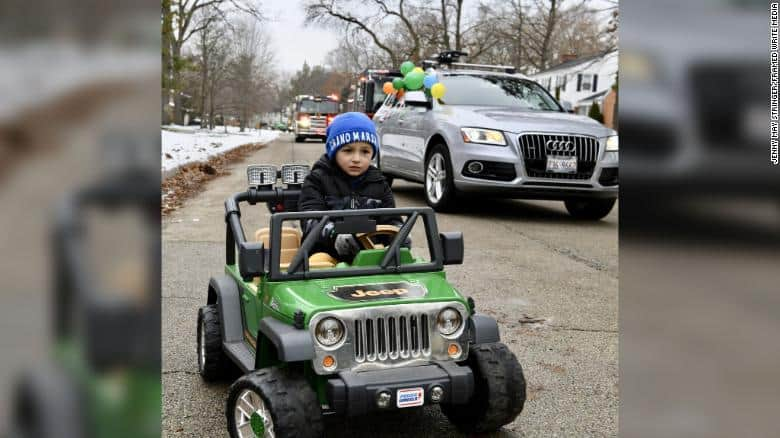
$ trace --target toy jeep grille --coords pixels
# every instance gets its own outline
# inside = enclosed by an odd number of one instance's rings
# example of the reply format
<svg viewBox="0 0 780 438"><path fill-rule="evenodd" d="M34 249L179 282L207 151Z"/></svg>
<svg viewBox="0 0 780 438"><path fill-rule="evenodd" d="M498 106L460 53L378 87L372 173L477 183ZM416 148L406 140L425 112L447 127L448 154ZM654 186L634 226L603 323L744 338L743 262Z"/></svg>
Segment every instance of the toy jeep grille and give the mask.
<svg viewBox="0 0 780 438"><path fill-rule="evenodd" d="M431 319L426 313L391 316L354 320L354 337L355 341L354 354L356 362L361 363L365 361L387 360L388 359L427 357L431 356L430 337L433 328L430 323Z"/></svg>
<svg viewBox="0 0 780 438"><path fill-rule="evenodd" d="M315 359L312 363L316 373L323 375L332 374L341 370L360 371L375 370L429 363L433 361L463 360L468 357L469 343L469 332L466 328L466 324L451 336L445 337L440 334L436 326L437 316L442 309L449 307L456 309L466 322L468 315L466 307L460 302L420 302L416 303L376 306L320 312L312 317L309 323L312 336L316 336L314 330L318 323L325 318L332 317L342 321L346 329L346 335L343 342L332 347L326 347L315 341ZM335 356L337 367L326 369L322 365L326 356ZM448 347L453 344L457 344L462 352L461 356L454 358L448 354Z"/></svg>

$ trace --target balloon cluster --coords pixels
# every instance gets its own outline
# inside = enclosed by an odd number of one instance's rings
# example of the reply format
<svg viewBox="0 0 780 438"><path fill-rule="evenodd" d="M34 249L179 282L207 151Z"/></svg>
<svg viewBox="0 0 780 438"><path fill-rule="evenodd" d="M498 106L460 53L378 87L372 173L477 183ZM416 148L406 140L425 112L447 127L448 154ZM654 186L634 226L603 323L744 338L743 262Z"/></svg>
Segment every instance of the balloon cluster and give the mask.
<svg viewBox="0 0 780 438"><path fill-rule="evenodd" d="M404 78L396 78L391 82L385 82L383 85L383 90L385 94L389 94L396 93L399 98L403 95L405 91L416 91L424 88L425 93L436 99L443 97L446 91L444 84L440 83L435 72L426 74L422 68L415 66L413 62L409 61L405 61L400 66L400 71Z"/></svg>

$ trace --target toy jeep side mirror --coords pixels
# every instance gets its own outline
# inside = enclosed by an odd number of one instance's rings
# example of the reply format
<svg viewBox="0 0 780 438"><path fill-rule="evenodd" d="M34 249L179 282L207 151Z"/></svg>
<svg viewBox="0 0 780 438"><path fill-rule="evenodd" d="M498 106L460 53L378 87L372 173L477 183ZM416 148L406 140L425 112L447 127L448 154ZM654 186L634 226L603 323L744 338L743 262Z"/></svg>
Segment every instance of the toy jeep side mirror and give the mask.
<svg viewBox="0 0 780 438"><path fill-rule="evenodd" d="M115 297L92 296L85 305L84 332L85 350L90 366L102 371L118 367L133 366L155 366L160 361L147 347L147 341L154 333L153 328L159 326L159 319L154 320L154 315L145 310L143 306L128 300ZM117 341L116 333L125 333L120 342ZM129 333L126 327L135 327Z"/></svg>
<svg viewBox="0 0 780 438"><path fill-rule="evenodd" d="M447 265L454 264L463 264L464 246L462 232L444 232L439 234L442 245L443 253L443 264Z"/></svg>
<svg viewBox="0 0 780 438"><path fill-rule="evenodd" d="M565 111L569 113L574 113L573 107L570 101L562 101L561 104Z"/></svg>
<svg viewBox="0 0 780 438"><path fill-rule="evenodd" d="M240 274L245 281L249 281L254 277L260 276L265 274L265 266L264 248L262 242L241 242L239 250L239 270Z"/></svg>

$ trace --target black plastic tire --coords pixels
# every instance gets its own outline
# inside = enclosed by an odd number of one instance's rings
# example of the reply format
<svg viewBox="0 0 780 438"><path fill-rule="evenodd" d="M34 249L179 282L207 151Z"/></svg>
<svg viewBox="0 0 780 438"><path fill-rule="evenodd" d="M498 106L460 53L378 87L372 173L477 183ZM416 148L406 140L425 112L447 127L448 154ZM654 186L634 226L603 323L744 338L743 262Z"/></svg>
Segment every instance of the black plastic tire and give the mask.
<svg viewBox="0 0 780 438"><path fill-rule="evenodd" d="M82 408L85 404L75 381L60 367L53 363L42 366L23 377L16 387L13 399L13 409L10 421L9 437L27 438L55 436L65 438L85 436L86 428L85 417Z"/></svg>
<svg viewBox="0 0 780 438"><path fill-rule="evenodd" d="M295 143L300 143L305 141L305 138L301 136L296 136L295 139Z"/></svg>
<svg viewBox="0 0 780 438"><path fill-rule="evenodd" d="M607 216L611 212L616 202L616 198L611 199L570 199L565 201L565 207L572 217L585 220L599 220Z"/></svg>
<svg viewBox="0 0 780 438"><path fill-rule="evenodd" d="M235 412L239 397L245 390L249 390L260 396L271 416L273 423L273 429L276 437L322 437L324 430L321 409L316 393L310 388L303 375L279 368L272 367L254 371L241 377L230 387L226 404L226 413L228 428L231 437L238 438L238 433Z"/></svg>
<svg viewBox="0 0 780 438"><path fill-rule="evenodd" d="M450 155L446 145L442 144L437 144L432 146L426 157L423 180L424 192L424 196L426 201L434 210L443 212L452 210L455 205L457 196L456 189L454 185L453 174ZM442 194L437 201L431 199L428 193L428 186L427 182L430 165L433 157L437 155L442 155L444 163L446 176L442 184Z"/></svg>
<svg viewBox="0 0 780 438"><path fill-rule="evenodd" d="M225 354L222 348L221 327L218 308L216 304L212 304L200 308L198 312L197 341L197 353L199 373L205 381L216 381L226 379L233 376L234 366L230 360Z"/></svg>
<svg viewBox="0 0 780 438"><path fill-rule="evenodd" d="M475 384L475 392L470 401L464 405L441 404L441 410L457 428L467 433L481 433L495 431L514 420L522 411L526 397L526 384L521 367L513 353L502 343L491 343L472 346L469 354L468 363L474 374Z"/></svg>

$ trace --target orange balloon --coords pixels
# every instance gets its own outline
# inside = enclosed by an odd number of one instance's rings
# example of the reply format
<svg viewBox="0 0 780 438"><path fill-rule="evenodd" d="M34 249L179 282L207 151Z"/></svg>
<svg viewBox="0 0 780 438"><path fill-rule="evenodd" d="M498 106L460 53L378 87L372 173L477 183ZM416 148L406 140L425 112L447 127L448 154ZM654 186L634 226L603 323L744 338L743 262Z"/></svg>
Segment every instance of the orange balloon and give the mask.
<svg viewBox="0 0 780 438"><path fill-rule="evenodd" d="M383 92L386 94L390 94L394 92L395 91L393 86L391 82L385 82L383 85Z"/></svg>

